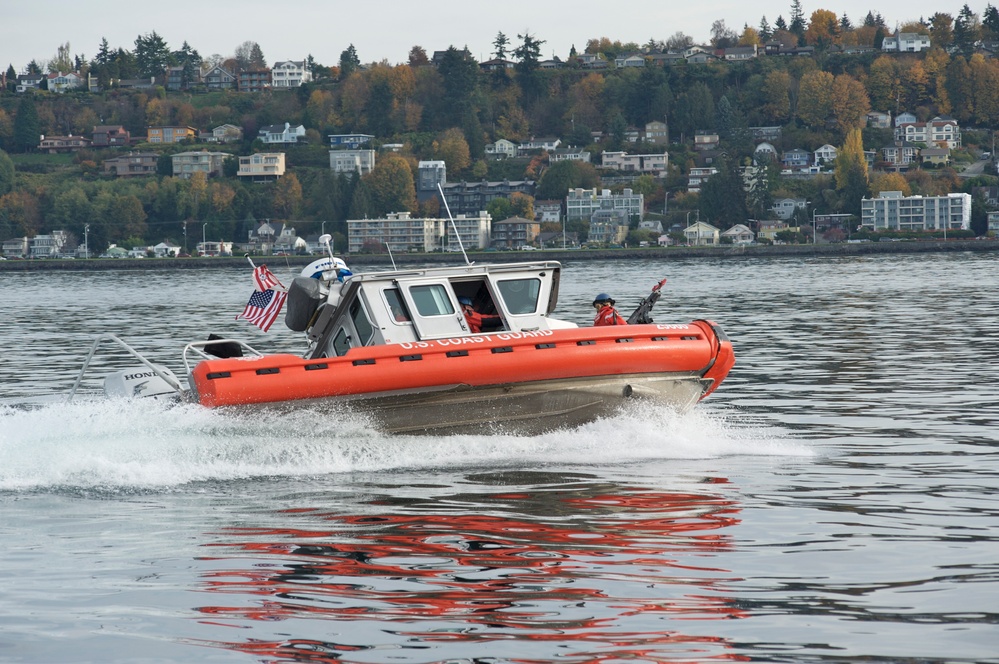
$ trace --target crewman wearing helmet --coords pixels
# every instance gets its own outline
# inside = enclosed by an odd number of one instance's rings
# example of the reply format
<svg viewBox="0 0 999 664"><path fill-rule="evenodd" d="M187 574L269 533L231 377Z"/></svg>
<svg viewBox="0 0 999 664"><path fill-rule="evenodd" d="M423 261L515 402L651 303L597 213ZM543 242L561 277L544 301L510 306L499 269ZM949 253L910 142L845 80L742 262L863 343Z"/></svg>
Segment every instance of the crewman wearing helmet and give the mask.
<svg viewBox="0 0 999 664"><path fill-rule="evenodd" d="M626 325L627 321L621 317L614 307L615 300L606 293L599 293L593 301L593 306L597 311L594 321L594 326Z"/></svg>
<svg viewBox="0 0 999 664"><path fill-rule="evenodd" d="M481 332L484 320L491 319L499 319L498 315L483 314L476 311L473 306L473 302L471 298L464 296L460 296L458 300L471 332L476 333Z"/></svg>

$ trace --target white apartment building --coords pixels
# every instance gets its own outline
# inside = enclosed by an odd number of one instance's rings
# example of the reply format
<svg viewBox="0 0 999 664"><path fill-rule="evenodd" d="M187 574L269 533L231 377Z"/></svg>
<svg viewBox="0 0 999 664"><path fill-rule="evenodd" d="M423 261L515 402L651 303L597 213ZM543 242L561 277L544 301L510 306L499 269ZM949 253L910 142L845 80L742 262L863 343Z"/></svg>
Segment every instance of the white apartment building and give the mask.
<svg viewBox="0 0 999 664"><path fill-rule="evenodd" d="M955 149L961 147L961 134L959 126L955 120L937 117L927 122L907 122L898 124L895 129L895 137L897 141L903 141L913 143L922 143L929 147L938 147L942 144L951 149Z"/></svg>
<svg viewBox="0 0 999 664"><path fill-rule="evenodd" d="M569 191L566 200L566 217L568 221L590 220L594 212L601 210L624 210L630 220L636 219L640 222L644 216L644 194L636 194L629 188L624 189L621 194L612 194L609 189L600 190L577 188Z"/></svg>
<svg viewBox="0 0 999 664"><path fill-rule="evenodd" d="M969 229L971 220L971 195L966 193L952 193L945 196L914 196L904 197L900 191L884 191L875 199L862 199L861 224L866 229L875 231L888 230L913 231Z"/></svg>
<svg viewBox="0 0 999 664"><path fill-rule="evenodd" d="M688 192L695 193L699 193L702 185L712 175L717 173L717 169L713 167L693 167L689 169L688 178Z"/></svg>
<svg viewBox="0 0 999 664"><path fill-rule="evenodd" d="M284 88L299 87L304 83L312 81L312 73L306 67L305 61L285 61L276 63L271 71L272 79L272 87L277 88Z"/></svg>
<svg viewBox="0 0 999 664"><path fill-rule="evenodd" d="M355 172L360 175L364 175L371 172L375 166L376 158L376 151L371 149L358 149L354 150L331 150L329 153L331 170L338 173L343 172Z"/></svg>
<svg viewBox="0 0 999 664"><path fill-rule="evenodd" d="M286 169L284 153L257 153L252 155L239 157L239 168L236 176L250 178L255 182L275 180L284 175Z"/></svg>
<svg viewBox="0 0 999 664"><path fill-rule="evenodd" d="M602 167L622 171L648 173L661 174L665 175L668 163L668 154L628 154L622 151L605 151L602 155Z"/></svg>
<svg viewBox="0 0 999 664"><path fill-rule="evenodd" d="M446 250L460 250L449 220L438 218L413 218L409 212L390 213L381 219L348 220L348 252L353 253L362 251L367 244L387 245L394 252L406 252L411 250L423 252ZM466 251L484 249L489 245L491 232L491 216L485 211L476 216L457 215L454 220Z"/></svg>

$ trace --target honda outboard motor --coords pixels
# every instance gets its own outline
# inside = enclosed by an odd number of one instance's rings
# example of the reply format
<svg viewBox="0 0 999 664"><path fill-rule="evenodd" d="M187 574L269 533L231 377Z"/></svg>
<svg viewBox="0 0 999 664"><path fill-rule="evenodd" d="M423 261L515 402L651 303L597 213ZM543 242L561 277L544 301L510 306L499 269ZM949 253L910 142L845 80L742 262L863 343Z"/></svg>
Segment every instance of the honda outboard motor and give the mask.
<svg viewBox="0 0 999 664"><path fill-rule="evenodd" d="M140 398L170 396L174 396L178 394L177 390L155 372L146 366L141 366L114 372L105 377L104 390L106 396L113 398ZM157 369L177 382L175 375L166 367L156 365Z"/></svg>

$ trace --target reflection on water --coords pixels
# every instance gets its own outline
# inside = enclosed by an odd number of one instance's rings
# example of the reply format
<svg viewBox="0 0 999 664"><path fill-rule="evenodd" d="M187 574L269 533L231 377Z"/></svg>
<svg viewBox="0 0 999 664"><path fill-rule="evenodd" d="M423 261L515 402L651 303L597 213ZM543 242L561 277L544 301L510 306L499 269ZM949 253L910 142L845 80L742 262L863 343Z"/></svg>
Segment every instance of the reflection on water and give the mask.
<svg viewBox="0 0 999 664"><path fill-rule="evenodd" d="M735 580L716 558L732 544L726 530L739 522L737 504L706 487L704 492L670 492L605 484L591 477L515 472L468 476L468 482L499 486L489 493L457 493L429 500L393 498L389 493L371 498L361 514L305 508L283 511L284 528L233 527L217 534L209 555L219 563L203 580L203 590L221 595L211 604L197 608L208 621L236 626L248 621L325 620L336 639L286 638L267 642L258 637L212 644L280 661L353 661L351 653L371 649L414 649L414 654L392 656L409 662L430 645L456 656L505 656L510 661L537 661L557 656L560 660L597 662L639 658L661 661L666 658L733 659L721 638L677 631L675 620L709 620L744 616L725 590ZM523 660L506 651L510 639L535 644ZM727 482L714 477L704 484Z"/></svg>

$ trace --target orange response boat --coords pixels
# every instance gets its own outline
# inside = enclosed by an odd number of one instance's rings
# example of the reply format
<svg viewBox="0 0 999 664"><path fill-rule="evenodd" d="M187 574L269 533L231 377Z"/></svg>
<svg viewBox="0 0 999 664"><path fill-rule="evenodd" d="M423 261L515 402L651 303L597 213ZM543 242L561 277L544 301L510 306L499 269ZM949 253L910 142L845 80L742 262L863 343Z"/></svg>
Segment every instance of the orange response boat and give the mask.
<svg viewBox="0 0 999 664"><path fill-rule="evenodd" d="M341 260L330 255L307 266L288 289L285 323L293 332L304 333L306 348L302 354L261 354L245 343L225 338L187 344L183 356L187 387L167 368L148 361L114 335L104 335L95 341L69 398L73 398L100 340L111 338L144 364L105 377L105 393L112 396L182 397L207 407L340 407L369 416L374 426L386 432L440 434L482 432L535 433L578 425L613 414L629 401L645 399L683 413L718 387L734 364L733 346L717 324L704 320L675 324L657 324L649 316L663 282L640 304L624 326L585 327L554 317L562 266L553 261L455 266L352 274ZM481 318L462 314L462 304L471 305Z"/></svg>
<svg viewBox="0 0 999 664"><path fill-rule="evenodd" d="M639 323L634 325L583 328L551 316L557 301L561 265L552 261L388 271L337 277L338 259L327 259L324 270L311 267L291 285L285 322L291 329L307 333L308 349L302 357L286 354L202 359L188 372L191 398L208 407L304 403L334 400L371 415L380 429L391 432L439 434L480 430L532 433L584 423L613 413L625 402L638 398L651 399L683 412L717 388L734 364L732 345L716 323L700 320L682 324ZM459 300L471 300L493 328L476 333L461 312ZM649 320L647 307L637 318Z"/></svg>

